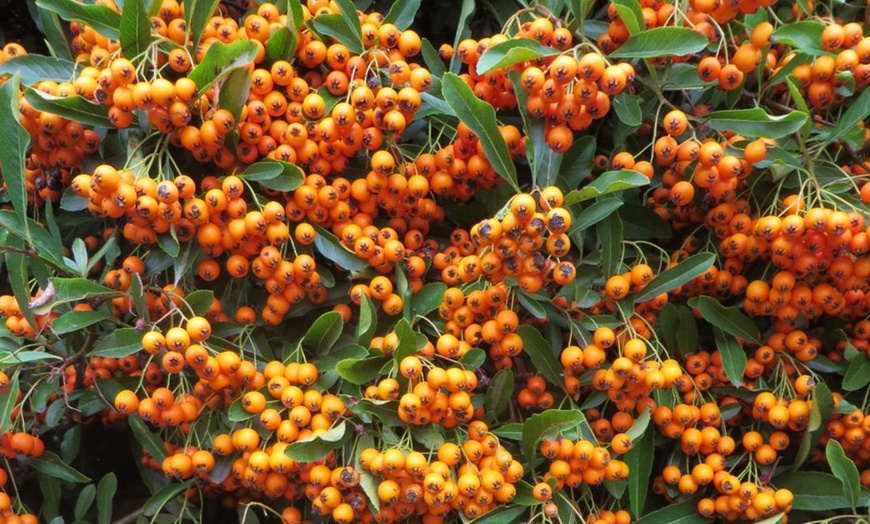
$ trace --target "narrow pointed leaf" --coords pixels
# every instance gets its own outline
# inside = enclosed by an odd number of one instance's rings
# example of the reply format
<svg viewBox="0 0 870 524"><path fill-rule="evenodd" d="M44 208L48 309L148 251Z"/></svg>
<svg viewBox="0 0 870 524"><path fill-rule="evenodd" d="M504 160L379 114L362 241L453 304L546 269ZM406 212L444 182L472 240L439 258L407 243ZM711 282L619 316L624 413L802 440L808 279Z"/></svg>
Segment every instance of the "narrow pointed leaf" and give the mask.
<svg viewBox="0 0 870 524"><path fill-rule="evenodd" d="M705 272L711 267L715 261L715 255L712 253L701 253L694 255L672 268L665 270L650 281L636 296L636 301L643 302L654 298L661 294L672 290L691 281Z"/></svg>

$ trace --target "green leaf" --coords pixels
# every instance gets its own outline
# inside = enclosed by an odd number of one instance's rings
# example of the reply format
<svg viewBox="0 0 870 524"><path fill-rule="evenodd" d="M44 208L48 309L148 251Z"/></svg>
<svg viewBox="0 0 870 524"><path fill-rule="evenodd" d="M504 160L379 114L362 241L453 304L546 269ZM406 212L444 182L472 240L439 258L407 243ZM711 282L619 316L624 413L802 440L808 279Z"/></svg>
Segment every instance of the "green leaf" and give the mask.
<svg viewBox="0 0 870 524"><path fill-rule="evenodd" d="M294 190L301 186L305 176L301 169L297 166L280 160L265 159L250 165L245 170L240 176L246 180L259 183L262 186L273 190L289 192Z"/></svg>
<svg viewBox="0 0 870 524"><path fill-rule="evenodd" d="M623 228L621 219L615 214L611 214L605 219L599 222L596 226L596 230L601 248L601 266L605 276L609 276L618 272L622 263L623 253Z"/></svg>
<svg viewBox="0 0 870 524"><path fill-rule="evenodd" d="M447 288L446 284L439 282L434 282L424 285L422 288L412 295L411 302L411 309L413 314L424 316L432 311L436 310L440 305L442 301L443 295Z"/></svg>
<svg viewBox="0 0 870 524"><path fill-rule="evenodd" d="M565 180L568 188L577 187L592 171L596 145L596 140L594 136L585 135L576 139L569 149L562 156L562 161L560 166L559 173Z"/></svg>
<svg viewBox="0 0 870 524"><path fill-rule="evenodd" d="M820 44L822 40L821 36L825 26L821 23L816 21L800 21L780 25L774 32L772 36L772 41L777 44L782 44L793 47L798 51L813 56L819 56L829 54Z"/></svg>
<svg viewBox="0 0 870 524"><path fill-rule="evenodd" d="M0 365L4 366L19 365L17 364L36 362L47 360L60 360L62 357L40 350L20 350L13 352L0 352Z"/></svg>
<svg viewBox="0 0 870 524"><path fill-rule="evenodd" d="M495 111L492 105L478 99L468 85L458 76L452 73L446 73L442 79L442 93L447 102L461 121L478 136L485 155L494 170L506 180L516 191L520 191L517 179L516 169L507 146L499 131Z"/></svg>
<svg viewBox="0 0 870 524"><path fill-rule="evenodd" d="M137 414L132 414L127 419L136 439L143 448L159 463L163 461L168 455L162 440L150 430L142 418Z"/></svg>
<svg viewBox="0 0 870 524"><path fill-rule="evenodd" d="M798 471L775 477L772 483L781 489L789 489L794 494L793 509L797 510L818 511L825 511L843 509L853 506L844 494L842 483L833 475L821 472L811 471ZM870 506L870 491L866 488L860 488L858 498L854 506L865 507Z"/></svg>
<svg viewBox="0 0 870 524"><path fill-rule="evenodd" d="M56 519L58 519L61 495L61 480L41 472L37 472L37 477L40 490L43 497L43 504L41 508L43 518L53 524Z"/></svg>
<svg viewBox="0 0 870 524"><path fill-rule="evenodd" d="M676 334L677 345L679 349L683 354L687 354L695 352L698 347L698 340L697 323L695 318L691 309L685 306L681 306L679 310L679 329Z"/></svg>
<svg viewBox="0 0 870 524"><path fill-rule="evenodd" d="M644 30L644 20L640 4L638 0L613 0L613 4L620 18L631 35L635 35Z"/></svg>
<svg viewBox="0 0 870 524"><path fill-rule="evenodd" d="M469 20L476 8L476 4L475 0L462 0L458 21L453 44L453 48L457 49L462 39L469 37L471 34ZM450 61L450 72L458 73L461 67L461 63L458 58L457 53L454 54Z"/></svg>
<svg viewBox="0 0 870 524"><path fill-rule="evenodd" d="M697 307L700 311L703 318L713 325L732 335L755 344L760 344L758 337L758 328L754 321L741 312L738 307L726 307L722 305L716 300L708 296L699 296L689 300L690 307Z"/></svg>
<svg viewBox="0 0 870 524"><path fill-rule="evenodd" d="M867 357L865 352L861 352L851 361L843 379L842 386L845 391L856 391L866 387L870 380L870 361Z"/></svg>
<svg viewBox="0 0 870 524"><path fill-rule="evenodd" d="M513 371L509 368L505 368L498 371L490 380L486 390L484 404L486 413L494 420L506 409L511 398L512 398L515 380Z"/></svg>
<svg viewBox="0 0 870 524"><path fill-rule="evenodd" d="M834 438L828 440L825 451L827 461L833 474L842 484L843 493L853 511L856 509L860 495L861 487L860 474L855 463L851 459L847 457L841 444Z"/></svg>
<svg viewBox="0 0 870 524"><path fill-rule="evenodd" d="M501 524L507 522L519 522L523 520L520 517L528 511L529 507L515 504L497 506L493 509L482 515L470 521L469 524Z"/></svg>
<svg viewBox="0 0 870 524"><path fill-rule="evenodd" d="M217 42L211 44L202 61L189 73L188 77L196 82L200 94L204 93L207 89L234 70L240 68L245 67L252 63L257 54L257 45L249 40L241 39L228 44Z"/></svg>
<svg viewBox="0 0 870 524"><path fill-rule="evenodd" d="M51 52L55 57L66 60L72 61L73 58L67 38L58 16L53 12L46 10L38 9L38 15L46 42Z"/></svg>
<svg viewBox="0 0 870 524"><path fill-rule="evenodd" d="M65 20L82 22L93 27L96 32L110 39L118 39L121 15L107 7L79 3L74 0L36 0L37 8L53 12Z"/></svg>
<svg viewBox="0 0 870 524"><path fill-rule="evenodd" d="M658 27L640 32L634 35L620 48L610 54L610 58L651 58L674 55L678 56L696 53L706 48L708 41L706 36L689 28L679 27Z"/></svg>
<svg viewBox="0 0 870 524"><path fill-rule="evenodd" d="M94 356L120 358L131 355L142 349L142 334L133 328L122 328L113 330L110 334L101 337L95 346L95 350L90 354Z"/></svg>
<svg viewBox="0 0 870 524"><path fill-rule="evenodd" d="M747 360L746 353L735 336L725 332L720 328L714 325L713 327L716 346L720 352L723 366L726 375L734 386L739 388L742 383L743 376Z"/></svg>
<svg viewBox="0 0 870 524"><path fill-rule="evenodd" d="M63 314L51 322L51 329L58 334L64 334L79 331L109 318L109 315L100 311L71 311Z"/></svg>
<svg viewBox="0 0 870 524"><path fill-rule="evenodd" d="M623 223L625 238L629 238L635 240L649 240L666 239L671 237L672 233L669 225L658 215L646 206L639 204L628 202L619 208L617 214Z"/></svg>
<svg viewBox="0 0 870 524"><path fill-rule="evenodd" d="M5 260L8 272L8 282L13 292L13 294L22 311L24 316L32 326L36 325L32 308L26 307L30 300L30 292L28 286L30 275L28 269L28 260L22 253L10 252L5 253Z"/></svg>
<svg viewBox="0 0 870 524"><path fill-rule="evenodd" d="M6 230L32 247L35 255L57 268L68 273L69 269L63 261L63 249L59 239L55 238L43 227L33 220L10 210L0 210L0 227ZM12 253L7 253L7 257Z"/></svg>
<svg viewBox="0 0 870 524"><path fill-rule="evenodd" d="M377 327L377 310L370 299L367 295L363 295L360 305L360 309L359 318L356 329L356 336L357 342L361 345L366 346L371 342Z"/></svg>
<svg viewBox="0 0 870 524"><path fill-rule="evenodd" d="M421 0L399 0L394 2L384 18L384 22L394 24L400 30L404 30L411 26L417 13L421 4Z"/></svg>
<svg viewBox="0 0 870 524"><path fill-rule="evenodd" d="M350 434L346 432L347 426L347 422L343 421L323 433L306 440L293 442L285 450L286 455L295 460L303 462L313 462L322 459L330 452L339 448Z"/></svg>
<svg viewBox="0 0 870 524"><path fill-rule="evenodd" d="M443 61L431 42L427 38L422 38L421 55L426 66L429 70L433 78L439 78L444 75L447 71Z"/></svg>
<svg viewBox="0 0 870 524"><path fill-rule="evenodd" d="M151 36L151 23L145 8L144 0L125 0L119 27L119 37L123 54L135 64L144 61L146 52L152 43Z"/></svg>
<svg viewBox="0 0 870 524"><path fill-rule="evenodd" d="M65 463L59 456L54 453L46 450L39 458L31 457L20 455L17 457L20 462L27 466L59 479L75 483L83 483L90 482L89 478Z"/></svg>
<svg viewBox="0 0 870 524"><path fill-rule="evenodd" d="M219 3L219 0L183 0L184 16L191 39L193 43L194 47L198 45L209 20L212 16Z"/></svg>
<svg viewBox="0 0 870 524"><path fill-rule="evenodd" d="M80 492L75 505L74 512L75 520L79 521L83 520L86 514L92 505L96 496L96 487L92 484L88 484Z"/></svg>
<svg viewBox="0 0 870 524"><path fill-rule="evenodd" d="M619 120L624 124L631 127L635 127L640 126L643 122L643 115L640 103L642 100L639 96L624 92L613 98L613 107Z"/></svg>
<svg viewBox="0 0 870 524"><path fill-rule="evenodd" d="M707 115L709 126L713 129L719 131L729 131L749 137L765 137L777 139L785 137L799 131L809 118L806 113L798 111L792 111L785 115L779 116L770 115L760 108L737 109L714 111Z"/></svg>
<svg viewBox="0 0 870 524"><path fill-rule="evenodd" d="M222 83L218 94L219 106L231 112L238 123L242 118L242 109L246 105L250 93L251 83L251 71L247 68L240 68L234 70L227 75ZM237 145L238 133L234 128L227 137L232 145Z"/></svg>
<svg viewBox="0 0 870 524"><path fill-rule="evenodd" d="M332 310L321 315L312 325L308 330L302 340L302 344L313 349L316 354L322 354L328 352L339 338L341 334L343 326L343 320L341 314Z"/></svg>
<svg viewBox="0 0 870 524"><path fill-rule="evenodd" d="M604 198L595 202L585 209L576 214L568 234L574 238L573 235L582 232L608 217L623 205L623 201L616 198ZM577 241L578 245L581 242Z"/></svg>
<svg viewBox="0 0 870 524"><path fill-rule="evenodd" d="M476 71L481 75L493 70L504 68L543 57L552 56L560 54L560 50L542 45L538 41L528 38L513 38L488 48L479 58Z"/></svg>
<svg viewBox="0 0 870 524"><path fill-rule="evenodd" d="M111 523L113 500L116 492L118 483L116 474L110 471L102 478L97 487L96 503L97 505L97 524L107 524Z"/></svg>
<svg viewBox="0 0 870 524"><path fill-rule="evenodd" d="M379 372L388 359L381 356L375 356L362 359L344 359L336 364L336 370L343 379L353 384L360 385L370 382Z"/></svg>
<svg viewBox="0 0 870 524"><path fill-rule="evenodd" d="M591 182L579 190L573 190L567 193L564 198L564 205L568 206L604 195L633 188L642 187L647 185L651 182L646 176L637 171L624 169L616 171L608 171L598 176Z"/></svg>
<svg viewBox="0 0 870 524"><path fill-rule="evenodd" d="M113 127L108 115L108 107L93 103L78 95L63 97L54 96L28 87L25 93L25 98L36 110L58 115L73 121L86 125L105 128Z"/></svg>
<svg viewBox="0 0 870 524"><path fill-rule="evenodd" d="M241 422L246 421L258 415L254 413L250 413L244 409L243 403L243 398L239 397L231 404L227 411L227 417L230 422Z"/></svg>
<svg viewBox="0 0 870 524"><path fill-rule="evenodd" d="M13 426L11 415L14 410L19 392L19 383L18 374L14 373L10 381L10 384L6 391L0 395L0 432L5 432L11 430Z"/></svg>
<svg viewBox="0 0 870 524"><path fill-rule="evenodd" d="M25 155L30 142L30 135L20 124L20 114L18 106L19 92L19 79L16 75L0 85L0 121L5 122L4 132L0 134L0 167L5 185L14 210L17 221L22 222L25 229L19 229L18 234L26 230L25 216L27 208L27 194L25 178Z"/></svg>
<svg viewBox="0 0 870 524"><path fill-rule="evenodd" d="M272 33L266 43L265 49L266 53L266 60L271 63L281 60L292 61L296 52L298 41L298 33L287 27L280 27Z"/></svg>
<svg viewBox="0 0 870 524"><path fill-rule="evenodd" d="M830 133L825 141L828 144L836 140L854 128L861 122L870 115L870 91L863 90L857 99L851 100L846 110L838 119L835 127Z"/></svg>
<svg viewBox="0 0 870 524"><path fill-rule="evenodd" d="M171 501L178 496L191 485L188 483L170 483L152 495L145 503L142 507L142 514L146 516L156 515Z"/></svg>
<svg viewBox="0 0 870 524"><path fill-rule="evenodd" d="M401 361L405 357L415 355L417 350L417 345L416 336L409 323L404 319L400 319L396 324L393 331L397 334L398 340L397 346L394 353L394 357L397 361Z"/></svg>
<svg viewBox="0 0 870 524"><path fill-rule="evenodd" d="M114 298L124 294L97 283L85 278L60 278L56 277L49 280L54 285L56 300L62 302L68 302L98 298Z"/></svg>
<svg viewBox="0 0 870 524"><path fill-rule="evenodd" d="M368 262L360 258L353 252L346 248L338 239L335 235L317 224L312 224L317 234L314 242L317 249L322 255L344 269L351 271L361 270L368 267Z"/></svg>
<svg viewBox="0 0 870 524"><path fill-rule="evenodd" d="M705 518L698 513L696 499L690 499L679 503L668 505L661 509L649 513L634 522L634 524L659 524L663 523L674 524L703 524L711 521Z"/></svg>
<svg viewBox="0 0 870 524"><path fill-rule="evenodd" d="M527 354L531 360L535 370L551 383L564 389L564 379L562 375L563 371L561 364L548 343L537 329L528 325L522 325L516 331L523 341L523 352Z"/></svg>
<svg viewBox="0 0 870 524"><path fill-rule="evenodd" d="M76 65L70 60L35 54L16 56L0 65L0 76L19 74L21 85L30 86L37 84L43 80L51 80L57 82L69 82L75 75Z"/></svg>
<svg viewBox="0 0 870 524"><path fill-rule="evenodd" d="M210 290L200 289L191 293L183 299L191 311L195 316L205 316L214 303L214 292Z"/></svg>
<svg viewBox="0 0 870 524"><path fill-rule="evenodd" d="M577 432L579 427L588 424L583 413L578 410L565 410L552 409L539 413L535 413L523 422L522 433L522 449L524 457L529 461L533 461L537 451L537 446L540 441L549 438L554 438L566 432Z"/></svg>
<svg viewBox="0 0 870 524"><path fill-rule="evenodd" d="M705 272L711 267L715 261L715 254L711 253L700 253L690 257L684 261L671 268L664 271L658 275L643 288L636 296L636 302L643 302L654 298L663 293L668 292L691 281Z"/></svg>
<svg viewBox="0 0 870 524"><path fill-rule="evenodd" d="M467 353L460 358L458 362L466 368L475 369L480 368L486 360L487 356L484 350L475 347L470 349Z"/></svg>
<svg viewBox="0 0 870 524"><path fill-rule="evenodd" d="M398 401L386 401L362 398L354 406L351 402L348 409L352 412L359 416L364 423L369 424L374 420L378 420L383 425L389 427L397 427L405 425L398 415Z"/></svg>

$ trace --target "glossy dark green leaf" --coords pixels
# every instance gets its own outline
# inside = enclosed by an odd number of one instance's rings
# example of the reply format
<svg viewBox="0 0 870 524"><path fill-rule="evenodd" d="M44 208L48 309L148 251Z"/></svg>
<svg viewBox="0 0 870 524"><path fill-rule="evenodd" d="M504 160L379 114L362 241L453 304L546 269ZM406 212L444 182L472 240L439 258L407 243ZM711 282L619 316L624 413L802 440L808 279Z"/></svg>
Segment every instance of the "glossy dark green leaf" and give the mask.
<svg viewBox="0 0 870 524"><path fill-rule="evenodd" d="M477 98L470 87L458 76L448 72L442 79L442 94L461 122L477 135L487 159L495 171L507 181L515 190L519 191L516 169L507 146L499 131L495 110L492 105Z"/></svg>
<svg viewBox="0 0 870 524"><path fill-rule="evenodd" d="M793 47L797 51L813 56L820 56L828 53L821 45L822 40L821 36L825 26L821 22L806 20L779 25L772 35L772 41L778 44L783 44Z"/></svg>
<svg viewBox="0 0 870 524"><path fill-rule="evenodd" d="M567 193L564 198L564 205L568 206L607 194L648 185L650 181L647 177L637 171L629 170L619 170L617 171L608 171L599 175L591 182L582 188L577 190L573 190Z"/></svg>
<svg viewBox="0 0 870 524"><path fill-rule="evenodd" d="M265 159L250 165L245 170L240 176L249 181L256 182L264 187L280 191L292 191L298 188L302 183L304 179L304 174L298 166L283 161L270 159Z"/></svg>
<svg viewBox="0 0 870 524"><path fill-rule="evenodd" d="M142 334L133 328L121 328L114 330L108 334L101 337L96 344L92 355L95 356L120 358L126 356L131 355L142 349Z"/></svg>
<svg viewBox="0 0 870 524"><path fill-rule="evenodd" d="M870 93L866 90L862 90L861 94L855 99L850 101L845 112L839 117L835 126L828 136L825 142L830 143L838 139L857 126L859 122L863 122L870 114Z"/></svg>
<svg viewBox="0 0 870 524"><path fill-rule="evenodd" d="M849 505L854 511L857 507L861 489L861 483L860 474L855 463L847 456L841 444L834 438L828 440L825 450L827 462L830 467L833 474L842 484L843 493Z"/></svg>
<svg viewBox="0 0 870 524"><path fill-rule="evenodd" d="M644 20L639 0L614 0L612 3L624 25L631 35L635 35L644 30Z"/></svg>
<svg viewBox="0 0 870 524"><path fill-rule="evenodd" d="M417 13L421 4L421 0L396 0L392 5L384 18L384 22L394 24L400 30L404 30L411 26Z"/></svg>
<svg viewBox="0 0 870 524"><path fill-rule="evenodd" d="M715 261L715 254L711 253L700 253L690 257L677 265L664 271L658 275L643 288L635 297L638 302L643 302L654 298L663 293L668 292L691 281L705 272L711 267Z"/></svg>
<svg viewBox="0 0 870 524"><path fill-rule="evenodd" d="M242 118L242 111L248 100L251 86L251 71L247 68L238 68L227 74L222 83L218 95L218 101L221 108L230 111L238 123ZM234 129L226 136L225 140L228 144L237 145L238 132Z"/></svg>
<svg viewBox="0 0 870 524"><path fill-rule="evenodd" d="M544 306L544 302L549 302L549 298L545 298L540 296L534 296L522 290L518 290L516 297L525 310L529 312L534 317L540 319L548 318L547 311Z"/></svg>
<svg viewBox="0 0 870 524"><path fill-rule="evenodd" d="M367 424L371 424L375 419L387 427L398 427L406 424L399 418L398 413L399 405L398 401L387 401L362 398L357 401L356 404L350 403L348 409L352 412L359 416L362 421ZM346 398L344 403L348 404Z"/></svg>
<svg viewBox="0 0 870 524"><path fill-rule="evenodd" d="M207 25L208 21L213 15L218 5L219 0L183 0L184 14L190 36L194 46L198 45L201 37Z"/></svg>
<svg viewBox="0 0 870 524"><path fill-rule="evenodd" d="M486 352L479 348L471 348L468 352L459 359L459 363L465 367L474 370L480 368L486 360Z"/></svg>
<svg viewBox="0 0 870 524"><path fill-rule="evenodd" d="M447 288L446 284L439 282L435 282L424 285L422 288L412 295L411 302L411 309L413 314L418 315L425 315L435 310L440 306L444 292Z"/></svg>
<svg viewBox="0 0 870 524"><path fill-rule="evenodd" d="M685 355L696 352L698 347L698 337L697 322L691 309L682 305L679 309L679 329L676 334L677 345L680 352Z"/></svg>
<svg viewBox="0 0 870 524"><path fill-rule="evenodd" d="M199 289L189 294L183 299L194 316L205 316L214 303L215 298L213 290Z"/></svg>
<svg viewBox="0 0 870 524"><path fill-rule="evenodd" d="M135 438L139 443L159 463L168 456L168 454L163 444L163 440L153 433L141 417L137 414L132 414L127 419Z"/></svg>
<svg viewBox="0 0 870 524"><path fill-rule="evenodd" d="M617 213L623 223L625 237L634 240L653 240L670 238L672 234L670 227L665 221L648 207L644 205L628 202L618 209Z"/></svg>
<svg viewBox="0 0 870 524"><path fill-rule="evenodd" d="M364 269L368 267L368 262L346 248L333 233L315 224L313 225L317 234L315 238L315 246L322 255L344 269L352 271Z"/></svg>
<svg viewBox="0 0 870 524"><path fill-rule="evenodd" d="M46 450L39 458L20 455L17 457L20 462L29 467L65 481L76 483L83 483L90 482L90 479L74 468L68 465L56 454Z"/></svg>
<svg viewBox="0 0 870 524"><path fill-rule="evenodd" d="M537 451L537 445L542 439L555 438L564 433L569 431L575 434L580 426L589 424L581 410L567 410L551 409L540 413L535 413L523 422L522 437L522 448L524 457L531 461Z"/></svg>
<svg viewBox="0 0 870 524"><path fill-rule="evenodd" d="M82 22L94 28L95 31L110 39L118 39L121 15L108 7L103 6L79 3L74 0L36 0L37 8L53 12L65 20Z"/></svg>
<svg viewBox="0 0 870 524"><path fill-rule="evenodd" d="M28 87L25 93L25 98L36 110L58 115L78 123L95 127L110 128L112 124L108 116L108 107L93 103L78 95L63 97L54 96Z"/></svg>
<svg viewBox="0 0 870 524"><path fill-rule="evenodd" d="M51 476L42 472L37 472L37 477L41 495L43 496L42 515L44 519L52 524L58 519L62 520L59 516L59 511L62 491L60 479Z"/></svg>
<svg viewBox="0 0 870 524"><path fill-rule="evenodd" d="M870 380L870 360L868 360L865 353L861 352L851 361L843 379L842 386L845 391L856 391L866 387Z"/></svg>
<svg viewBox="0 0 870 524"><path fill-rule="evenodd" d="M339 338L343 327L343 320L341 316L338 312L330 311L321 315L312 325L307 331L302 341L303 345L314 350L315 354L322 354L328 352Z"/></svg>
<svg viewBox="0 0 870 524"><path fill-rule="evenodd" d="M563 370L561 364L557 358L549 344L537 329L528 325L522 325L516 330L523 341L523 352L528 355L532 362L534 369L552 384L564 388Z"/></svg>
<svg viewBox="0 0 870 524"><path fill-rule="evenodd" d="M279 60L292 61L296 52L296 48L298 43L298 33L287 27L280 27L271 34L265 45L266 59L269 62L274 62Z"/></svg>
<svg viewBox="0 0 870 524"><path fill-rule="evenodd" d="M844 494L842 485L838 478L831 474L814 471L798 471L775 477L773 482L779 489L788 489L794 494L793 509L797 510L820 511L837 510L852 507L851 503ZM863 508L870 506L870 491L866 488L860 488L856 505Z"/></svg>
<svg viewBox="0 0 870 524"><path fill-rule="evenodd" d="M377 311L371 299L366 295L364 295L360 304L359 318L356 329L356 339L359 344L366 347L371 341L377 328Z"/></svg>
<svg viewBox="0 0 870 524"><path fill-rule="evenodd" d="M715 299L708 296L699 296L689 300L690 307L697 307L701 312L703 318L713 325L732 335L755 344L759 344L758 335L758 328L753 320L748 317L736 306L728 307L724 306Z"/></svg>
<svg viewBox="0 0 870 524"><path fill-rule="evenodd" d="M688 28L680 27L657 27L634 34L625 44L610 54L611 58L650 58L674 55L678 56L696 53L706 48L708 41L707 37L701 33Z"/></svg>
<svg viewBox="0 0 870 524"><path fill-rule="evenodd" d="M799 111L793 111L781 116L770 115L761 108L753 108L749 109L734 109L714 111L706 115L710 128L719 131L728 131L741 134L747 137L765 137L777 139L785 137L799 131L809 118L806 113Z"/></svg>
<svg viewBox="0 0 870 524"><path fill-rule="evenodd" d="M25 86L32 86L44 80L49 80L57 82L68 82L75 77L76 66L72 61L55 57L35 54L16 56L0 65L0 76L19 74L21 84Z"/></svg>
<svg viewBox="0 0 870 524"><path fill-rule="evenodd" d="M93 504L96 494L96 486L93 484L87 484L80 492L75 505L74 512L75 520L79 521L83 520L86 514Z"/></svg>
<svg viewBox="0 0 870 524"><path fill-rule="evenodd" d="M346 438L351 436L347 432L347 422L343 421L321 434L305 440L291 443L285 450L286 455L295 460L305 462L311 462L319 460L323 458L330 452L340 447Z"/></svg>
<svg viewBox="0 0 870 524"><path fill-rule="evenodd" d="M189 78L195 81L201 94L231 72L239 68L246 67L253 62L257 52L257 47L254 42L244 39L240 39L230 43L216 42L211 44L201 62L188 74Z"/></svg>
<svg viewBox="0 0 870 524"><path fill-rule="evenodd" d="M429 40L425 38L422 38L421 53L423 60L433 77L440 78L447 70L443 61L437 51Z"/></svg>
<svg viewBox="0 0 870 524"><path fill-rule="evenodd" d="M628 126L633 127L640 126L643 122L643 115L640 102L643 101L639 96L624 92L616 96L612 100L612 106L619 121Z"/></svg>
<svg viewBox="0 0 870 524"><path fill-rule="evenodd" d="M740 386L742 382L747 359L746 353L735 336L725 332L720 328L714 325L714 338L716 346L720 353L724 370L731 383L736 387Z"/></svg>
<svg viewBox="0 0 870 524"><path fill-rule="evenodd" d="M47 360L61 360L60 356L40 350L20 350L12 352L0 352L0 366L12 366L27 363L37 362Z"/></svg>
<svg viewBox="0 0 870 524"><path fill-rule="evenodd" d="M152 42L151 35L151 25L149 17L145 9L145 0L125 0L124 6L121 16L119 28L119 37L123 54L135 64L142 62Z"/></svg>
<svg viewBox="0 0 870 524"><path fill-rule="evenodd" d="M62 278L56 277L51 279L55 292L55 300L65 302L84 300L96 298L116 298L124 294L105 286L96 283L86 278Z"/></svg>
<svg viewBox="0 0 870 524"><path fill-rule="evenodd" d="M500 505L480 516L470 521L469 524L502 524L506 522L518 522L522 520L521 518L529 509L525 506L514 504Z"/></svg>
<svg viewBox="0 0 870 524"><path fill-rule="evenodd" d="M416 336L409 323L405 319L401 319L394 325L394 331L397 335L398 341L394 354L395 359L400 362L404 357L415 355L417 351L417 343Z"/></svg>
<svg viewBox="0 0 870 524"><path fill-rule="evenodd" d="M59 17L54 12L39 9L38 16L46 42L52 55L60 59L71 61L73 60L71 49Z"/></svg>
<svg viewBox="0 0 870 524"><path fill-rule="evenodd" d="M146 516L156 515L169 503L190 487L190 483L170 483L155 493L146 501L142 507L142 514Z"/></svg>
<svg viewBox="0 0 870 524"><path fill-rule="evenodd" d="M11 415L16 405L19 392L19 384L18 373L13 373L9 386L5 392L0 395L0 432L5 432L11 430L13 426L13 421Z"/></svg>
<svg viewBox="0 0 870 524"><path fill-rule="evenodd" d="M509 368L505 368L498 371L490 380L485 393L485 398L484 405L486 414L494 419L503 413L507 407L513 395L514 385L515 381L513 371Z"/></svg>
<svg viewBox="0 0 870 524"><path fill-rule="evenodd" d="M623 227L622 222L617 214L610 214L606 219L602 220L596 224L596 230L601 251L601 266L603 271L606 276L612 275L618 272L622 264L622 260L624 251L622 243L623 239Z"/></svg>
<svg viewBox="0 0 870 524"><path fill-rule="evenodd" d="M559 173L565 180L568 188L577 187L592 171L596 145L595 137L586 135L576 139L568 150L562 156L562 161L560 166Z"/></svg>
<svg viewBox="0 0 870 524"><path fill-rule="evenodd" d="M0 229L4 229L33 248L33 253L26 253L30 256L35 256L50 264L59 270L66 272L71 271L64 262L63 248L59 239L52 236L42 225L11 210L0 210ZM11 243L11 237L6 242ZM23 302L28 302L29 298Z"/></svg>
<svg viewBox="0 0 870 524"><path fill-rule="evenodd" d="M97 509L97 524L109 524L112 519L112 513L113 501L118 485L117 477L114 472L109 472L101 479L97 487L96 499Z"/></svg>
<svg viewBox="0 0 870 524"><path fill-rule="evenodd" d="M633 521L636 524L704 524L712 521L698 514L696 499L690 499L679 503L668 505L660 509L647 514L637 520Z"/></svg>
<svg viewBox="0 0 870 524"><path fill-rule="evenodd" d="M622 206L624 202L616 198L605 198L596 201L581 211L580 213L576 214L569 230L569 234L573 239L574 235L582 232L608 217Z"/></svg>
<svg viewBox="0 0 870 524"><path fill-rule="evenodd" d="M8 283L18 304L25 305L30 301L30 291L28 285L30 277L28 262L27 258L24 254L16 252L7 252L5 255L5 262L8 273ZM31 324L31 326L36 325L33 310L28 307L22 307L21 309L24 316Z"/></svg>
<svg viewBox="0 0 870 524"><path fill-rule="evenodd" d="M5 122L4 132L0 134L0 167L2 171L3 179L18 222L24 222L27 205L27 197L25 177L25 155L30 142L30 135L20 124L20 114L18 106L19 92L19 79L17 75L0 85L0 121Z"/></svg>
<svg viewBox="0 0 870 524"><path fill-rule="evenodd" d="M63 314L51 322L51 329L58 334L64 334L79 331L107 319L109 315L100 311L71 311Z"/></svg>
<svg viewBox="0 0 870 524"><path fill-rule="evenodd" d="M488 48L480 57L477 64L477 74L484 74L493 70L509 67L517 64L544 57L558 55L561 51L554 48L545 46L530 38L512 38Z"/></svg>
<svg viewBox="0 0 870 524"><path fill-rule="evenodd" d="M346 359L341 361L336 364L336 369L339 375L345 380L353 384L362 385L371 382L372 378L376 376L388 359L386 357L375 356L362 359Z"/></svg>

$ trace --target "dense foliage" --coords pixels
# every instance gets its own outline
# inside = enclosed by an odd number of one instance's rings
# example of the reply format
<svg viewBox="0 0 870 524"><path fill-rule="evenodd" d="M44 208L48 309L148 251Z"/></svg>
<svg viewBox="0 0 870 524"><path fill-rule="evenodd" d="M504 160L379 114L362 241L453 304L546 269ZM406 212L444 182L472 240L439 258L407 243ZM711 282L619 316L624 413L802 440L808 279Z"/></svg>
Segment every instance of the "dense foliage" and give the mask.
<svg viewBox="0 0 870 524"><path fill-rule="evenodd" d="M50 52L39 54L7 41L0 55L0 162L2 166L0 344L0 522L112 521L126 496L143 501L124 518L141 522L211 521L237 514L241 521L429 522L700 523L712 521L867 521L870 487L870 165L866 161L870 98L870 37L864 37L866 5L805 0L562 0L432 3L366 1L36 0L31 11ZM123 469L124 457L135 458L137 472ZM443 20L458 21L444 39Z"/></svg>

